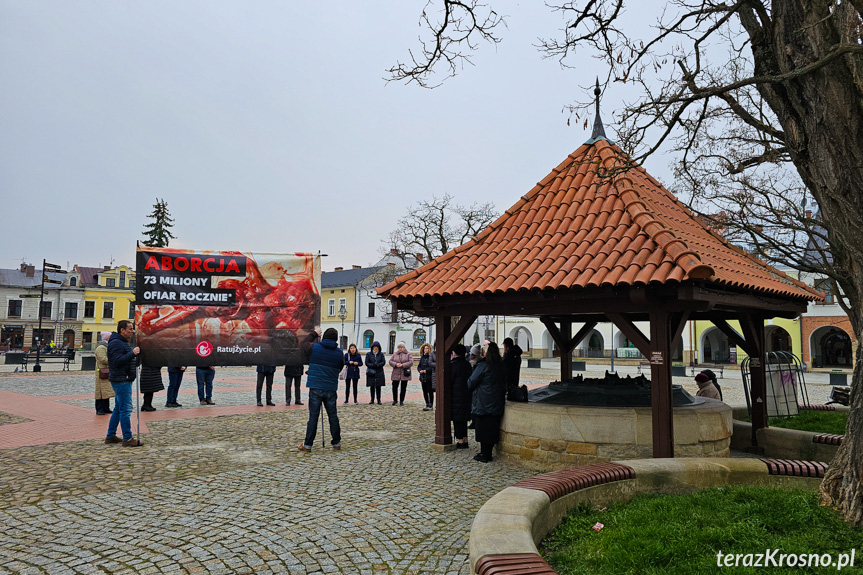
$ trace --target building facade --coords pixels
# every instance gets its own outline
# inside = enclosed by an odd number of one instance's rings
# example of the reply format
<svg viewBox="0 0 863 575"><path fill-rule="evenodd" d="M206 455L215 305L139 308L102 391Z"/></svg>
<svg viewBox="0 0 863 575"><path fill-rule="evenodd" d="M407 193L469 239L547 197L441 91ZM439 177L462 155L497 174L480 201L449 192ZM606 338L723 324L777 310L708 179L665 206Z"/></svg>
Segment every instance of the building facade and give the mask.
<svg viewBox="0 0 863 575"><path fill-rule="evenodd" d="M79 278L79 282L84 288L84 297L82 315L83 324L82 333L82 348L86 350L93 349L99 338L99 331L115 331L117 322L122 319L134 319L135 281L135 273L134 269L124 265L113 267L86 267L75 265L69 275Z"/></svg>
<svg viewBox="0 0 863 575"><path fill-rule="evenodd" d="M48 271L45 275L47 281L41 301L39 295L43 271L30 264L22 264L19 269L0 269L0 301L2 305L0 312L0 349L25 351L48 346L55 348L79 348L82 340L82 314L84 290L73 273Z"/></svg>

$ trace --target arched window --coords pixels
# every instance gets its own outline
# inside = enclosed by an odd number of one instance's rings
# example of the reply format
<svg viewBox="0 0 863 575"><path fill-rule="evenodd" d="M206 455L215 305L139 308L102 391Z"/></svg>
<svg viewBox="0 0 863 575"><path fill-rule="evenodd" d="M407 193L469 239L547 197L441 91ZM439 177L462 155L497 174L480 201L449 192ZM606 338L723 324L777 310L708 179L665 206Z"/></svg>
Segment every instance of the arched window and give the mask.
<svg viewBox="0 0 863 575"><path fill-rule="evenodd" d="M426 341L426 334L425 330L421 328L414 331L413 336L413 349L419 349Z"/></svg>
<svg viewBox="0 0 863 575"><path fill-rule="evenodd" d="M71 277L69 281L69 285L74 288L77 284L77 278L75 277Z"/></svg>
<svg viewBox="0 0 863 575"><path fill-rule="evenodd" d="M371 330L366 330L363 335L363 348L370 349L374 341L374 332Z"/></svg>

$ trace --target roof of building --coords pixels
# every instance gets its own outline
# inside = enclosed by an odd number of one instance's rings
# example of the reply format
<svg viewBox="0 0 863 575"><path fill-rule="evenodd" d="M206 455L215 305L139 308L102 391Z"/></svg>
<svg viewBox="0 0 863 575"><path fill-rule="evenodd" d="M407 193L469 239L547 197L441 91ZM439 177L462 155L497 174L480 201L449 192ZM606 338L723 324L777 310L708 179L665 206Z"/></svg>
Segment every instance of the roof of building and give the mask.
<svg viewBox="0 0 863 575"><path fill-rule="evenodd" d="M33 277L27 277L24 271L17 269L0 269L0 285L10 287L19 287L26 288L39 287L41 283L42 269L35 269ZM48 271L46 277L58 281L65 281L67 274ZM44 289L55 289L60 286L54 284L46 284Z"/></svg>
<svg viewBox="0 0 863 575"><path fill-rule="evenodd" d="M323 272L321 275L321 289L336 287L351 286L355 286L370 276L386 266L373 266L374 267L348 269L330 272Z"/></svg>
<svg viewBox="0 0 863 575"><path fill-rule="evenodd" d="M634 163L620 148L601 136L582 145L492 224L468 242L381 287L378 291L388 297L400 297L517 292L566 288L650 285L699 280L715 285L773 295L811 300L820 298L819 293L734 246L699 221L694 214L642 168Z"/></svg>
<svg viewBox="0 0 863 575"><path fill-rule="evenodd" d="M80 275L80 284L86 287L93 287L98 286L98 274L103 272L105 268L99 267L91 267L75 266Z"/></svg>

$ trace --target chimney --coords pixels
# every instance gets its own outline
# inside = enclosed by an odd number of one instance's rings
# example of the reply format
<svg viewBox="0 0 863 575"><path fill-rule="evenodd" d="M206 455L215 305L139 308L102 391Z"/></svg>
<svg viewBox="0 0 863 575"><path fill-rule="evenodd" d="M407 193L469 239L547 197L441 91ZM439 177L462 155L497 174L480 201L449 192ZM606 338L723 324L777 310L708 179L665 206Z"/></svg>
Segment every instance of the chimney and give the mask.
<svg viewBox="0 0 863 575"><path fill-rule="evenodd" d="M336 272L343 271L344 268L342 267L335 267L334 270Z"/></svg>
<svg viewBox="0 0 863 575"><path fill-rule="evenodd" d="M357 269L361 269L363 268L359 265L352 265L352 269L357 270Z"/></svg>
<svg viewBox="0 0 863 575"><path fill-rule="evenodd" d="M386 264L390 267L395 268L396 264L394 262L390 262Z"/></svg>
<svg viewBox="0 0 863 575"><path fill-rule="evenodd" d="M398 250L395 248L391 248L390 253L391 255L395 255L398 256L399 254Z"/></svg>
<svg viewBox="0 0 863 575"><path fill-rule="evenodd" d="M103 266L103 271L109 271L111 269L110 266Z"/></svg>
<svg viewBox="0 0 863 575"><path fill-rule="evenodd" d="M418 262L423 262L423 254L421 253L417 253L416 252L415 257Z"/></svg>
<svg viewBox="0 0 863 575"><path fill-rule="evenodd" d="M24 271L27 278L33 278L35 275L35 266L31 265L27 265Z"/></svg>
<svg viewBox="0 0 863 575"><path fill-rule="evenodd" d="M811 219L812 215L812 211L810 210L806 210L805 213L805 218L807 219Z"/></svg>

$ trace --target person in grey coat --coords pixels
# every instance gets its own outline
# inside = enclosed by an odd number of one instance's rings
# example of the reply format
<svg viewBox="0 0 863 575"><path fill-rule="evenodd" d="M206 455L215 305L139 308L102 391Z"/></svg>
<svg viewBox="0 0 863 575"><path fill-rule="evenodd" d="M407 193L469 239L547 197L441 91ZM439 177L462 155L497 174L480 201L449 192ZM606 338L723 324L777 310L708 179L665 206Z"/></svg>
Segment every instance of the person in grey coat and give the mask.
<svg viewBox="0 0 863 575"><path fill-rule="evenodd" d="M473 458L477 461L486 463L492 461L492 449L499 440L500 435L499 431L505 405L506 379L503 363L498 346L493 342L489 342L484 358L478 361L474 370L468 381L468 387L472 394L472 407L473 421L475 425L476 439L480 444L482 450Z"/></svg>

